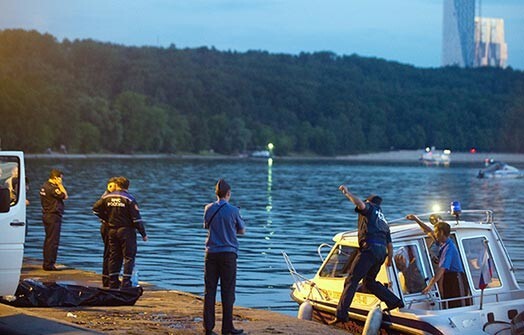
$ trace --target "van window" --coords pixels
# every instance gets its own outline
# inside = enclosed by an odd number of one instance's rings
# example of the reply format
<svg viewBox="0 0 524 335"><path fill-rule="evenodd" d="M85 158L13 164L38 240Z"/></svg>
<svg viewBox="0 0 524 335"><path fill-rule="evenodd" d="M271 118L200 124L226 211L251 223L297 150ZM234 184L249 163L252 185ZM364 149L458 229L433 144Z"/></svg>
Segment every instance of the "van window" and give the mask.
<svg viewBox="0 0 524 335"><path fill-rule="evenodd" d="M19 161L17 157L8 156L0 156L0 188L4 188L9 190L10 203L12 207L18 203L19 191Z"/></svg>
<svg viewBox="0 0 524 335"><path fill-rule="evenodd" d="M357 253L358 248L354 247L340 245L336 245L332 251L327 261L323 267L320 272L320 277L327 277L340 278L347 277L350 267Z"/></svg>
<svg viewBox="0 0 524 335"><path fill-rule="evenodd" d="M482 284L487 285L483 288L492 288L501 286L499 275L492 257L488 242L485 237L476 237L474 238L463 239L462 242L467 259L467 266L471 276L475 289L480 290ZM481 274L484 273L483 280L481 283Z"/></svg>

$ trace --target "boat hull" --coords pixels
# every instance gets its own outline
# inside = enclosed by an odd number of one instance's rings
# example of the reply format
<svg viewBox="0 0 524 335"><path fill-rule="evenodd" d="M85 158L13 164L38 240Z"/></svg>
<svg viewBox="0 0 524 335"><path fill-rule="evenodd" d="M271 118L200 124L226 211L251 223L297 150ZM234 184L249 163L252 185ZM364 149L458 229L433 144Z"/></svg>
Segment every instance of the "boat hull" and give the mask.
<svg viewBox="0 0 524 335"><path fill-rule="evenodd" d="M393 315L389 313L384 313L379 334L384 335L388 334L397 335L403 334L418 335L426 334L445 335L429 323L407 317L402 316L400 312ZM336 323L335 326L348 331L353 334L362 334L369 311L365 309L355 308L351 307L349 314L349 321L342 323ZM317 322L325 324L329 324L336 316L336 305L329 303L311 300L313 308L312 319ZM300 300L292 295L293 299L300 304Z"/></svg>

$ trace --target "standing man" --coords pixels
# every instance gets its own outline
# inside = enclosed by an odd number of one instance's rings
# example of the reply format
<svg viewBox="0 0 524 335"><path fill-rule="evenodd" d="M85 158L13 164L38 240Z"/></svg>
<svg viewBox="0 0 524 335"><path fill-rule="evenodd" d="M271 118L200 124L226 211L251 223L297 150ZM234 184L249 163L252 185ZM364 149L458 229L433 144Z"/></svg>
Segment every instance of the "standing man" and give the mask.
<svg viewBox="0 0 524 335"><path fill-rule="evenodd" d="M222 310L222 335L237 334L242 334L244 330L233 328L233 306L235 299L236 276L237 266L237 255L239 246L237 235L245 234L245 225L238 208L229 204L231 193L230 185L221 178L216 185L215 190L217 201L206 205L204 211L204 228L208 230L208 236L206 240L205 269L204 278L205 282L204 311L203 321L206 335L214 334L213 329L215 325L215 303L217 287L220 279Z"/></svg>
<svg viewBox="0 0 524 335"><path fill-rule="evenodd" d="M101 235L104 246L103 253L102 280L102 287L109 287L109 261L110 257L109 250L109 227L107 222L101 219L101 223L100 230ZM105 193L101 197L101 199L106 195L115 191L116 191L117 187L116 183L117 181L117 177L111 177L108 181Z"/></svg>
<svg viewBox="0 0 524 335"><path fill-rule="evenodd" d="M345 196L350 201L356 206L354 211L358 213L358 234L359 248L351 266L348 275L345 280L344 288L337 307L337 313L336 317L330 324L348 321L348 311L358 286L359 281L363 278L363 284L367 289L381 300L385 302L387 306L387 310L404 307L403 302L384 286L375 279L382 265L386 260L386 266L391 266L392 262L393 250L389 226L381 210L380 206L382 199L376 195L369 196L365 202L360 199L349 191L345 185L341 185L339 189Z"/></svg>
<svg viewBox="0 0 524 335"><path fill-rule="evenodd" d="M59 169L52 169L50 172L49 178L42 186L40 190L40 197L43 214L43 222L45 230L45 238L43 250L43 269L46 271L58 271L55 265L59 246L61 226L64 209L64 202L68 197L67 192L62 182L63 174Z"/></svg>
<svg viewBox="0 0 524 335"><path fill-rule="evenodd" d="M106 222L108 227L109 257L109 287L113 289L131 287L131 279L134 266L137 248L136 235L137 230L141 234L143 241L147 241L148 239L139 210L138 205L135 199L127 190L129 186L129 180L124 177L117 177L116 182L116 190L105 195L94 204L93 209L94 214ZM123 264L123 278L120 283L119 275Z"/></svg>
<svg viewBox="0 0 524 335"><path fill-rule="evenodd" d="M447 222L439 220L435 222L433 229L413 214L408 214L405 219L417 222L423 231L427 233L436 243L439 248L439 253L438 268L426 287L421 293L426 294L432 289L433 285L438 284L443 299L446 299L469 295L469 290L466 283L466 278L457 247L450 237L451 228ZM448 302L448 307L458 307L467 305L467 302L463 300L453 300Z"/></svg>

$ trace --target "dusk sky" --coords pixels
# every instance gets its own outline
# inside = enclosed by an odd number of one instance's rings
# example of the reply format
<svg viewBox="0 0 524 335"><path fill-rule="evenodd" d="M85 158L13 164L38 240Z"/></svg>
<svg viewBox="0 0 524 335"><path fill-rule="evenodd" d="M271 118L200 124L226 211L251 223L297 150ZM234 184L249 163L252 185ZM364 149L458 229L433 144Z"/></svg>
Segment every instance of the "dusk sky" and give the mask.
<svg viewBox="0 0 524 335"><path fill-rule="evenodd" d="M204 0L0 0L0 29L18 28L52 34L60 41L65 38L70 40L90 38L99 41L126 45L167 47L174 43L178 48L207 46L222 50L264 50L273 53L297 54L301 52L331 51L339 55L357 54L363 56L382 58L422 67L439 67L441 62L443 0ZM482 0L482 16L504 18L506 41L508 45L508 65L515 69L524 70L524 0Z"/></svg>

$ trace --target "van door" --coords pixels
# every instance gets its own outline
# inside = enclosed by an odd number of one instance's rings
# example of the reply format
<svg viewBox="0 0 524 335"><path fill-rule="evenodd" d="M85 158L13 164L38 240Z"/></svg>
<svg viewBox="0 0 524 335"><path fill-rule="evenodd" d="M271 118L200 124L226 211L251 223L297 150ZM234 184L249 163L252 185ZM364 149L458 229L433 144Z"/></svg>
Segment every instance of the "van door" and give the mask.
<svg viewBox="0 0 524 335"><path fill-rule="evenodd" d="M26 187L24 158L22 152L16 152L0 151L0 296L13 295L17 288L21 272L24 248L26 224Z"/></svg>

